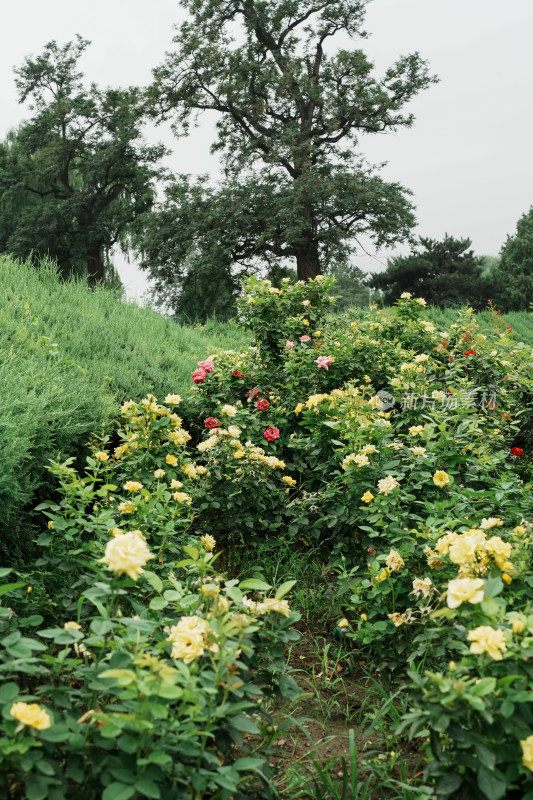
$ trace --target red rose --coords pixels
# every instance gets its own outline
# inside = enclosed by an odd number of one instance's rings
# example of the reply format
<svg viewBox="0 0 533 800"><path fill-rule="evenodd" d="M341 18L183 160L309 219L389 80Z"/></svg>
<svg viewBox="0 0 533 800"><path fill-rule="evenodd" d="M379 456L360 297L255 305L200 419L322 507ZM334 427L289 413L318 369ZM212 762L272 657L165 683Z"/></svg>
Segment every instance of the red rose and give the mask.
<svg viewBox="0 0 533 800"><path fill-rule="evenodd" d="M259 410L265 410L269 408L270 404L267 399L259 399L256 404L256 408Z"/></svg>
<svg viewBox="0 0 533 800"><path fill-rule="evenodd" d="M247 398L248 396L250 400L253 400L259 393L260 392L256 389L252 389L254 390L249 390L246 394Z"/></svg>
<svg viewBox="0 0 533 800"><path fill-rule="evenodd" d="M464 354L466 356L473 355L474 353L474 351L472 350L468 350L470 351L465 351Z"/></svg>
<svg viewBox="0 0 533 800"><path fill-rule="evenodd" d="M205 381L207 374L205 370L200 368L200 369L195 370L192 374L192 381L196 384Z"/></svg>
<svg viewBox="0 0 533 800"><path fill-rule="evenodd" d="M244 374L238 370L234 370L232 373L232 376L238 379L244 379Z"/></svg>
<svg viewBox="0 0 533 800"><path fill-rule="evenodd" d="M454 357L452 356L450 356L449 359L449 361L452 361Z"/></svg>
<svg viewBox="0 0 533 800"><path fill-rule="evenodd" d="M211 429L215 429L219 427L219 422L217 418L211 417L209 417L205 420L204 424L205 428Z"/></svg>
<svg viewBox="0 0 533 800"><path fill-rule="evenodd" d="M279 429L276 427L268 426L264 433L264 438L269 441L273 441L279 438L280 434Z"/></svg>
<svg viewBox="0 0 533 800"><path fill-rule="evenodd" d="M523 454L523 450L522 448L514 447L512 448L511 449L511 453L515 456L522 456Z"/></svg>
<svg viewBox="0 0 533 800"><path fill-rule="evenodd" d="M511 326L507 326L506 330L508 331L512 331L512 327Z"/></svg>

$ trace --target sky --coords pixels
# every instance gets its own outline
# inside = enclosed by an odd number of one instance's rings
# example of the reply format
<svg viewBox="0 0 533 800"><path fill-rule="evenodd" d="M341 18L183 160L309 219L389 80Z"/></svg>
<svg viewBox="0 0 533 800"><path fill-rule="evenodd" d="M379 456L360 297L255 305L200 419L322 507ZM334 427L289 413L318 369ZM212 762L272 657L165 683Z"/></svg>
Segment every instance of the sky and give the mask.
<svg viewBox="0 0 533 800"><path fill-rule="evenodd" d="M388 162L381 174L410 188L417 211L416 235L440 239L446 234L471 240L476 254L497 255L507 236L514 233L517 221L533 204L533 159L530 153L533 129L533 50L530 39L533 28L533 3L529 0L420 0L373 0L368 7L366 27L371 38L351 45L365 50L381 73L400 56L417 50L428 62L441 81L423 92L408 106L416 116L414 127L391 134L363 137L360 148L371 163ZM88 80L104 86L146 85L151 80L151 69L162 61L164 52L172 48L173 26L186 15L176 0L91 0L91 4L74 0L0 0L0 138L30 114L17 100L13 68L21 65L27 55L38 55L47 42L54 40L63 45L78 33L93 43L79 63ZM148 131L150 141L162 141L174 151L168 161L175 171L218 176L219 160L209 152L214 136L213 118L206 116L188 139L175 140L167 126ZM129 297L141 298L149 284L137 265L121 257L115 261ZM353 259L364 271L381 272L391 251L377 253L371 246ZM392 252L406 252L405 246ZM345 39L338 45L349 46Z"/></svg>

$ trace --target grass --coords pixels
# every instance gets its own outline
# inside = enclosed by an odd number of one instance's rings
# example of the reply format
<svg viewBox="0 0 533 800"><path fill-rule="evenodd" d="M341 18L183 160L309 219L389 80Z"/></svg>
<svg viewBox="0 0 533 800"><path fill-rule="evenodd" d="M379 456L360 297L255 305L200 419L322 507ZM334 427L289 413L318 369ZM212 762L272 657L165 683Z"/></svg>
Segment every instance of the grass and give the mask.
<svg viewBox="0 0 533 800"><path fill-rule="evenodd" d="M533 314L524 311L520 312L510 312L503 315L502 319L506 326L512 326L512 339L517 342L523 342L528 345L533 346ZM457 321L458 310L454 309L443 309L435 307L427 307L427 317L441 330L448 330L450 325ZM491 328L491 316L489 312L485 311L476 314L476 317L481 327Z"/></svg>
<svg viewBox="0 0 533 800"><path fill-rule="evenodd" d="M168 393L186 393L191 385L190 377L197 361L215 347L239 350L248 345L250 339L233 325L211 322L204 326L181 326L151 310L118 301L113 292L102 287L90 292L81 282L61 282L53 266L45 261L39 269L0 255L0 376L6 401L0 405L0 559L7 561L24 554L25 543L32 537L32 508L53 491L46 467L50 459L82 456L89 436L108 428L124 400L141 398L150 392L162 399Z"/></svg>

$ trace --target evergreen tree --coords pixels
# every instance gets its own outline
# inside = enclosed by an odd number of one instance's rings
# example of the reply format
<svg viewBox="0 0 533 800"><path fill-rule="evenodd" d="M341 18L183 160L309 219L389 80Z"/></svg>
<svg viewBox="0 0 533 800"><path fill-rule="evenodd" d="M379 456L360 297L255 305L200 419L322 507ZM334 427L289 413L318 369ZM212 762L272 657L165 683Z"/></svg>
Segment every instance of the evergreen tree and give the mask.
<svg viewBox="0 0 533 800"><path fill-rule="evenodd" d="M533 207L518 220L515 234L508 237L501 249L499 265L494 269L494 278L497 283L495 293L496 301L502 311L519 310L530 310L533 299Z"/></svg>
<svg viewBox="0 0 533 800"><path fill-rule="evenodd" d="M468 239L456 239L446 234L442 241L420 237L419 246L409 255L395 257L389 260L387 268L383 273L373 275L369 282L370 287L383 290L383 302L389 306L404 292L410 292L418 297L422 297L430 304L440 306L471 306L475 309L483 309L493 294L493 286L489 280L483 277L484 257L476 257L470 247L472 242Z"/></svg>

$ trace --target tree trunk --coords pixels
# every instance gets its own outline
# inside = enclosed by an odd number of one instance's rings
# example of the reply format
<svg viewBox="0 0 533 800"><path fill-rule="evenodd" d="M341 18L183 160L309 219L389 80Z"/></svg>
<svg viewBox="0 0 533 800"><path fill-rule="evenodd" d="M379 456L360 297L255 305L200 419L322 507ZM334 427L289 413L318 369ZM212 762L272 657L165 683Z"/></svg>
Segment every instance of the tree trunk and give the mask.
<svg viewBox="0 0 533 800"><path fill-rule="evenodd" d="M94 287L105 280L105 272L104 261L103 263L101 248L97 246L93 246L88 250L87 257L88 285Z"/></svg>
<svg viewBox="0 0 533 800"><path fill-rule="evenodd" d="M321 272L318 250L318 244L315 238L310 237L300 250L296 252L297 270L297 279L306 282L318 276Z"/></svg>

